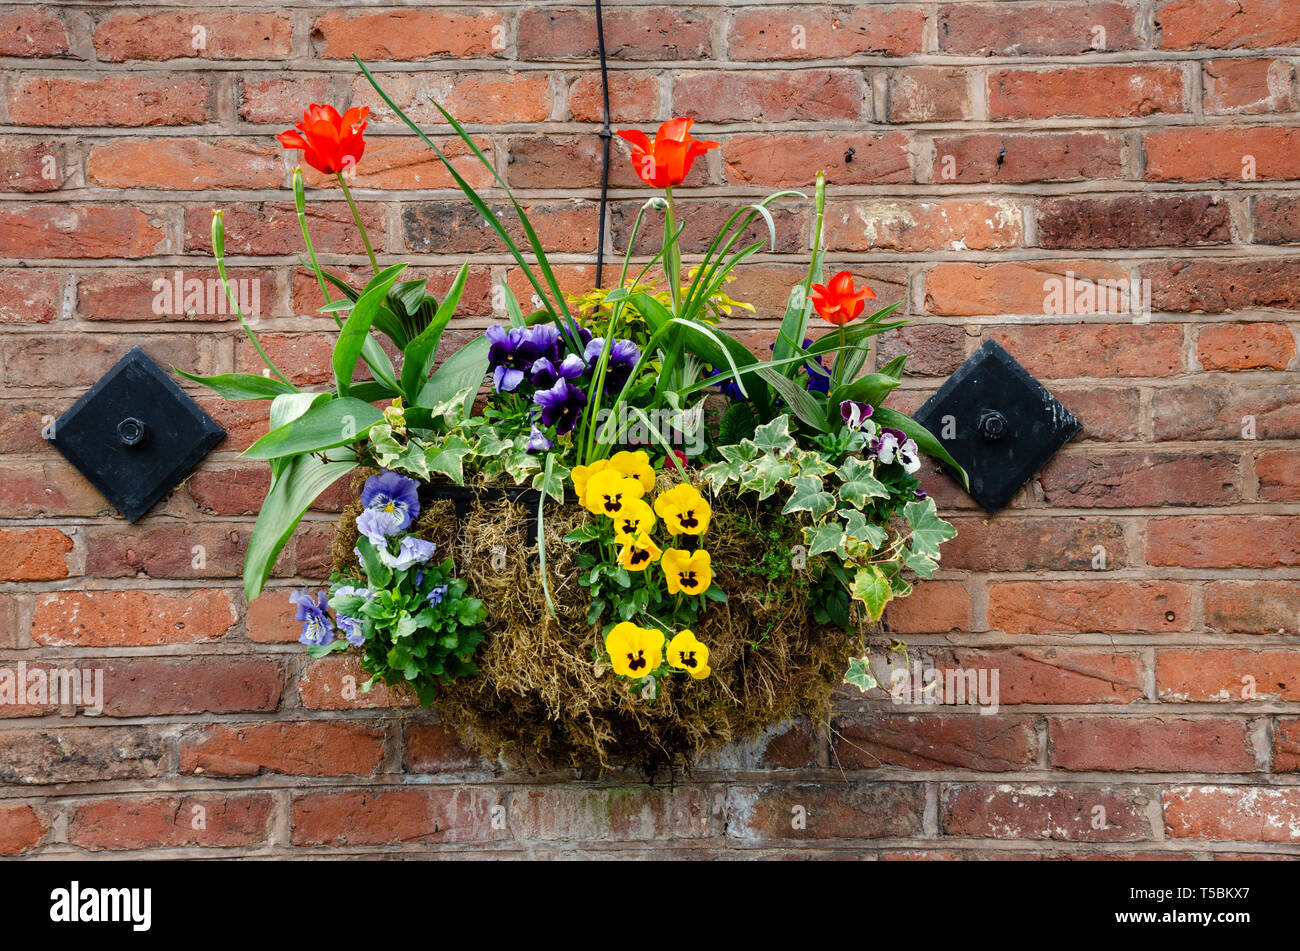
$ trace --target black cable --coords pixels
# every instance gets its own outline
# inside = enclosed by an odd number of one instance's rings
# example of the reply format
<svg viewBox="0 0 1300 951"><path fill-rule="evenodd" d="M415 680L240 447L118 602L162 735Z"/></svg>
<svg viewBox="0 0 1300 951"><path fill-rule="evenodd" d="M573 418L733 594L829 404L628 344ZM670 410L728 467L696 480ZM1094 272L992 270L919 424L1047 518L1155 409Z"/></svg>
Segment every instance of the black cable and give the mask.
<svg viewBox="0 0 1300 951"><path fill-rule="evenodd" d="M607 194L609 174L611 141L609 90L601 0L595 0L603 100L603 123L599 135L603 140L603 161L601 181L595 287L601 287L603 275L604 240L607 210Z"/></svg>

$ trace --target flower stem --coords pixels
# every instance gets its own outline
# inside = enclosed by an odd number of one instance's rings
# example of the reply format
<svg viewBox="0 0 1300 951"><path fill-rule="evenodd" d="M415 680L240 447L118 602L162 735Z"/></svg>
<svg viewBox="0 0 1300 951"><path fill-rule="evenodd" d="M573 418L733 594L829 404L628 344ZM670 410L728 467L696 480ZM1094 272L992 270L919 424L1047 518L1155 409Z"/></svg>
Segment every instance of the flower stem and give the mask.
<svg viewBox="0 0 1300 951"><path fill-rule="evenodd" d="M355 222L359 230L373 271L377 274L380 270L369 240L367 232L359 214L359 211L346 182L343 173L339 172L336 175L348 204Z"/></svg>
<svg viewBox="0 0 1300 951"><path fill-rule="evenodd" d="M326 305L332 303L332 297L328 290L310 235L306 219L305 206L305 195L301 167L294 169L293 178L293 184L296 210L301 232L308 255L324 301ZM337 326L342 327L342 322L337 313L331 313Z"/></svg>
<svg viewBox="0 0 1300 951"><path fill-rule="evenodd" d="M681 316L679 311L680 303L680 248L676 240L676 226L675 207L672 187L668 185L665 189L666 203L664 241L664 266L670 292L674 316Z"/></svg>

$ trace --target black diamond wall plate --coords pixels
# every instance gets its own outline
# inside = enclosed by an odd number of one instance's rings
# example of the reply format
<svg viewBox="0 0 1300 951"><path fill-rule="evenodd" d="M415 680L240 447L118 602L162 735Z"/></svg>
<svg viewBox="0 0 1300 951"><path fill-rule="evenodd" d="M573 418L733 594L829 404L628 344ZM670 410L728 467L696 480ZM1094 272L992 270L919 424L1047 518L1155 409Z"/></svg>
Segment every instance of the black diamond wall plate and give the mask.
<svg viewBox="0 0 1300 951"><path fill-rule="evenodd" d="M992 515L1004 506L1080 428L1080 422L994 340L987 340L918 411L914 418L932 432L969 475L970 495Z"/></svg>
<svg viewBox="0 0 1300 951"><path fill-rule="evenodd" d="M55 422L49 441L131 522L136 521L184 478L225 435L225 431L202 410L139 346L134 347Z"/></svg>

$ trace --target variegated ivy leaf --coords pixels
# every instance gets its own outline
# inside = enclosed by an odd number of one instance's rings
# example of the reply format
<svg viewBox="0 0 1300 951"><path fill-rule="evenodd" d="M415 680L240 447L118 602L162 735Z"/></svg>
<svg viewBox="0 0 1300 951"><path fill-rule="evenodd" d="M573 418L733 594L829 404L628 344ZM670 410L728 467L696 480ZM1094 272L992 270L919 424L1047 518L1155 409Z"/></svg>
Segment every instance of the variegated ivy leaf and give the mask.
<svg viewBox="0 0 1300 951"><path fill-rule="evenodd" d="M841 465L837 473L842 482L839 492L841 498L858 508L862 507L870 498L887 498L889 494L887 488L874 477L871 464L852 456Z"/></svg>
<svg viewBox="0 0 1300 951"><path fill-rule="evenodd" d="M477 432L477 442L473 450L475 455L487 458L498 456L506 451L514 448L514 442L510 439L504 438L493 429L485 427Z"/></svg>
<svg viewBox="0 0 1300 951"><path fill-rule="evenodd" d="M879 620L887 603L893 596L893 589L888 578L878 565L868 565L860 568L856 572L851 590L851 596L856 600L862 602L871 620Z"/></svg>
<svg viewBox="0 0 1300 951"><path fill-rule="evenodd" d="M794 474L793 463L769 454L758 458L750 467L742 484L742 488L756 490L761 500L771 496L781 482L789 480Z"/></svg>
<svg viewBox="0 0 1300 951"><path fill-rule="evenodd" d="M391 425L385 424L379 424L371 427L368 436L374 451L377 460L382 467L390 469L406 448L396 441L392 435Z"/></svg>
<svg viewBox="0 0 1300 951"><path fill-rule="evenodd" d="M445 424L449 427L455 427L465 415L464 406L470 393L477 390L477 386L464 388L448 399L435 404L429 411L433 418L442 417Z"/></svg>
<svg viewBox="0 0 1300 951"><path fill-rule="evenodd" d="M429 471L442 473L457 483L463 483L463 458L473 450L471 444L462 437L453 435L446 438L441 445L432 447L428 450L426 458Z"/></svg>
<svg viewBox="0 0 1300 951"><path fill-rule="evenodd" d="M927 555L913 551L906 551L903 557L903 563L920 577L926 579L931 578L937 567L937 563L934 559Z"/></svg>
<svg viewBox="0 0 1300 951"><path fill-rule="evenodd" d="M746 439L737 444L719 447L718 451L728 462L740 467L753 460L758 456L759 450L753 441Z"/></svg>
<svg viewBox="0 0 1300 951"><path fill-rule="evenodd" d="M880 685L872 674L869 665L869 658L864 656L860 658L853 658L850 662L843 681L857 687L864 693Z"/></svg>
<svg viewBox="0 0 1300 951"><path fill-rule="evenodd" d="M789 433L789 417L783 414L757 428L753 440L754 444L761 450L781 455L793 451L796 446L796 441Z"/></svg>
<svg viewBox="0 0 1300 951"><path fill-rule="evenodd" d="M808 511L817 519L835 510L836 502L833 496L823 490L821 478L809 475L800 475L791 481L793 488L788 500L781 511L785 514L801 511Z"/></svg>
<svg viewBox="0 0 1300 951"><path fill-rule="evenodd" d="M845 531L833 521L813 527L805 527L804 532L805 543L809 546L807 555L812 556L834 552L842 557L844 556Z"/></svg>
<svg viewBox="0 0 1300 951"><path fill-rule="evenodd" d="M886 528L868 522L862 512L853 510L841 513L845 521L844 531L847 536L856 540L869 548L872 553L885 543L887 536Z"/></svg>
<svg viewBox="0 0 1300 951"><path fill-rule="evenodd" d="M794 461L802 475L813 475L820 478L835 472L835 467L831 464L819 453L811 451L797 451L789 457Z"/></svg>
<svg viewBox="0 0 1300 951"><path fill-rule="evenodd" d="M544 492L556 501L562 503L564 499L565 483L570 475L570 469L557 461L553 460L549 480L544 471L539 473L533 478L532 487L537 490Z"/></svg>
<svg viewBox="0 0 1300 951"><path fill-rule="evenodd" d="M715 492L729 482L740 482L742 470L748 467L742 462L719 462L710 465L701 470L701 474L710 484Z"/></svg>
<svg viewBox="0 0 1300 951"><path fill-rule="evenodd" d="M920 501L908 502L903 509L903 515L912 531L910 543L913 552L936 559L940 557L940 543L956 536L956 529L938 516L934 500L930 497Z"/></svg>

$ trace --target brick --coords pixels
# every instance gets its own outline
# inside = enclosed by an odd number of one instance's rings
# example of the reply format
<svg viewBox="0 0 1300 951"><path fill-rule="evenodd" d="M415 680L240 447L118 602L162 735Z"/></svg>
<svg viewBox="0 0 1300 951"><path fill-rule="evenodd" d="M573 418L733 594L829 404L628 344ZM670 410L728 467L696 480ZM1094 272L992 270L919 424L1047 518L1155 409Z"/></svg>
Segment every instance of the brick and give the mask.
<svg viewBox="0 0 1300 951"><path fill-rule="evenodd" d="M1300 12L1285 0L1174 0L1159 6L1156 12L1156 24L1160 29L1160 47L1164 49L1189 50L1194 49L1252 49L1297 45L1300 41Z"/></svg>
<svg viewBox="0 0 1300 951"><path fill-rule="evenodd" d="M1190 630L1191 589L1188 585L1163 581L1083 581L1082 580L993 582L989 590L989 626L1013 634L1166 632Z"/></svg>
<svg viewBox="0 0 1300 951"><path fill-rule="evenodd" d="M612 60L691 61L711 58L713 21L710 15L701 11L659 7L629 9L614 7L604 12L606 55ZM546 61L575 59L588 60L599 55L594 11L590 8L576 9L523 9L519 16L517 28L517 57L522 60Z"/></svg>
<svg viewBox="0 0 1300 951"><path fill-rule="evenodd" d="M407 203L402 210L403 235L407 247L420 253L495 252L503 246L501 239L473 206L463 201ZM549 253L564 252L591 253L596 249L597 207L589 201L558 201L521 203L540 241ZM493 202L489 205L519 246L526 246L527 238L517 215L509 204Z"/></svg>
<svg viewBox="0 0 1300 951"><path fill-rule="evenodd" d="M960 262L935 264L925 273L925 311L939 316L962 316L1036 314L1049 314L1049 304L1057 297L1067 306L1059 309L1070 313L1093 313L1110 304L1110 295L1095 293L1102 287L1128 288L1129 277L1125 268L1096 261L1026 261L983 264ZM1085 286L1093 290L1091 297L1084 297Z"/></svg>
<svg viewBox="0 0 1300 951"><path fill-rule="evenodd" d="M472 265L468 270L465 284L457 314L487 315L492 313L492 291L493 281L490 269L484 265ZM296 314L314 314L323 303L315 275L302 267L293 272L290 312ZM427 290L441 300L453 282L458 269L454 267L411 267L402 273L405 279L425 279ZM334 274L346 280L355 288L364 287L371 275L368 269L331 268ZM443 338L445 347L450 347L457 331L448 330Z"/></svg>
<svg viewBox="0 0 1300 951"><path fill-rule="evenodd" d="M995 250L1020 246L1024 240L1024 217L1020 206L1012 201L1001 199L980 201L951 200L938 202L912 201L885 201L835 202L827 208L825 224L825 236L828 249L853 251L882 250L905 252L948 250Z"/></svg>
<svg viewBox="0 0 1300 951"><path fill-rule="evenodd" d="M269 773L299 776L371 776L378 770L383 759L384 732L376 727L339 721L318 721L220 725L180 738L178 772L217 777L246 777Z"/></svg>
<svg viewBox="0 0 1300 951"><path fill-rule="evenodd" d="M1108 65L1047 70L1004 69L991 72L987 79L990 119L1039 119L1063 116L1082 116L1112 118L1186 113L1187 109L1182 68L1177 66L1147 66Z"/></svg>
<svg viewBox="0 0 1300 951"><path fill-rule="evenodd" d="M1257 439L1300 438L1300 396L1294 386L1250 384L1245 386L1213 386L1207 385L1161 388L1153 393L1152 406L1153 433L1156 440L1220 440L1244 438L1252 432ZM1260 482L1260 498L1267 498L1265 490L1266 475L1260 468L1268 454L1257 457L1256 472Z"/></svg>
<svg viewBox="0 0 1300 951"><path fill-rule="evenodd" d="M1009 326L993 330L989 335L1012 354L1034 375L1046 379L1062 379L1074 377L1161 377L1174 375L1183 369L1183 327L1175 324L1045 324Z"/></svg>
<svg viewBox="0 0 1300 951"><path fill-rule="evenodd" d="M231 303L221 282L218 270L213 268L179 270L114 268L110 270L79 272L77 286L77 312L81 317L91 320L157 321L231 321L237 319L235 306ZM259 317L268 316L277 308L278 287L276 275L273 271L227 268L227 276L243 313L255 326Z"/></svg>
<svg viewBox="0 0 1300 951"><path fill-rule="evenodd" d="M94 647L146 646L203 642L221 637L233 627L237 615L229 592L222 590L201 590L183 594L131 590L127 591L65 591L42 595L38 598L32 625L32 636L37 643L47 646Z"/></svg>
<svg viewBox="0 0 1300 951"><path fill-rule="evenodd" d="M992 522L986 519L964 518L952 521L958 529L958 535L942 547L942 564L946 568L980 571L1008 571L1013 572L1067 570L1080 571L1093 570L1098 556L1095 550L1100 545L1105 551L1105 566L1107 570L1125 567L1129 562L1122 524L1114 520L1058 516L1053 518L1003 519Z"/></svg>
<svg viewBox="0 0 1300 951"><path fill-rule="evenodd" d="M530 72L522 73L481 74L457 77L444 106L461 122L472 122L489 124L539 122L549 119L552 111L552 98L549 78L545 73Z"/></svg>
<svg viewBox="0 0 1300 951"><path fill-rule="evenodd" d="M6 517L28 518L43 516L94 516L112 512L111 505L68 463L60 458L41 463L23 462L0 463L0 512Z"/></svg>
<svg viewBox="0 0 1300 951"><path fill-rule="evenodd" d="M227 255L305 255L305 249L295 207L291 202L258 202L222 205ZM363 254L364 245L346 202L311 200L306 207L307 226L317 254ZM212 214L209 206L198 206L185 209L184 228L184 246L187 251L212 252L211 230ZM358 206L362 220L375 248L386 245L386 213L380 204L360 202Z"/></svg>
<svg viewBox="0 0 1300 951"><path fill-rule="evenodd" d="M302 629L301 622L294 621L294 611L289 600L289 589L268 588L248 605L245 615L245 633L249 640L258 643L290 643L298 641Z"/></svg>
<svg viewBox="0 0 1300 951"><path fill-rule="evenodd" d="M1218 313L1261 308L1300 309L1300 262L1285 260L1258 260L1252 261L1173 261L1143 266L1142 278L1151 281L1153 307L1160 311Z"/></svg>
<svg viewBox="0 0 1300 951"><path fill-rule="evenodd" d="M1273 769L1275 773L1300 771L1300 720L1278 720L1275 725L1273 743Z"/></svg>
<svg viewBox="0 0 1300 951"><path fill-rule="evenodd" d="M316 333L262 333L258 335L260 344L269 359L297 385L306 386L324 383L333 379L331 357L338 331L331 325L328 331L324 326ZM260 373L266 366L261 357L247 339L240 339L236 345L235 368L237 372ZM363 362L359 361L354 379L368 379L371 375Z"/></svg>
<svg viewBox="0 0 1300 951"><path fill-rule="evenodd" d="M1186 247L1232 242L1231 213L1229 205L1217 197L1202 195L1178 195L1107 198L1059 198L1042 202L1039 211L1039 241L1042 247L1056 249Z"/></svg>
<svg viewBox="0 0 1300 951"><path fill-rule="evenodd" d="M973 624L973 612L969 593L960 582L936 580L917 586L907 598L895 600L888 605L884 619L887 629L896 634L970 632Z"/></svg>
<svg viewBox="0 0 1300 951"><path fill-rule="evenodd" d="M1098 132L1058 132L1019 134L982 132L963 135L935 137L934 143L935 157L930 180L934 182L985 183L1067 182L1071 181L1116 179L1125 178L1124 143L1117 135Z"/></svg>
<svg viewBox="0 0 1300 951"><path fill-rule="evenodd" d="M1286 244L1300 241L1300 199L1285 195L1260 195L1251 205L1251 215L1255 242L1261 244Z"/></svg>
<svg viewBox="0 0 1300 951"><path fill-rule="evenodd" d="M8 595L0 596L0 648L10 648L18 646L19 630L20 625L19 616L19 603L17 599Z"/></svg>
<svg viewBox="0 0 1300 951"><path fill-rule="evenodd" d="M175 126L205 123L211 119L209 84L199 76L178 74L138 75L123 76L99 75L91 78L43 76L28 77L15 84L9 94L8 101L11 121L19 125L68 127L75 126Z"/></svg>
<svg viewBox="0 0 1300 951"><path fill-rule="evenodd" d="M330 94L329 77L294 73L292 78L284 79L252 80L246 79L240 83L239 108L239 118L252 123L297 123L309 105L327 100Z"/></svg>
<svg viewBox="0 0 1300 951"><path fill-rule="evenodd" d="M1170 788L1162 794L1166 836L1214 841L1294 842L1300 834L1300 788L1226 787L1199 786Z"/></svg>
<svg viewBox="0 0 1300 951"><path fill-rule="evenodd" d="M47 323L59 317L63 283L62 275L57 271L52 270L17 268L0 268L0 323Z"/></svg>
<svg viewBox="0 0 1300 951"><path fill-rule="evenodd" d="M99 205L81 206L60 204L0 209L0 257L25 259L54 258L71 258L144 257L159 253L163 250L166 239L160 216L134 207Z"/></svg>
<svg viewBox="0 0 1300 951"><path fill-rule="evenodd" d="M1290 64L1284 60L1261 59L1226 59L1204 62L1202 66L1203 108L1206 113L1220 115L1289 112L1293 109L1293 87L1294 73Z"/></svg>
<svg viewBox="0 0 1300 951"><path fill-rule="evenodd" d="M590 840L652 841L705 838L722 834L723 828L719 809L721 796L715 796L709 788L699 786L586 788L562 787L527 788L511 796L509 816L510 829L519 839L547 841Z"/></svg>
<svg viewBox="0 0 1300 951"><path fill-rule="evenodd" d="M1153 519L1147 523L1145 554L1148 565L1180 567L1248 567L1271 568L1300 565L1300 518L1286 516L1181 517Z"/></svg>
<svg viewBox="0 0 1300 951"><path fill-rule="evenodd" d="M405 773L437 773L487 769L491 766L484 758L465 745L459 734L451 727L434 723L409 723L404 729L402 768Z"/></svg>
<svg viewBox="0 0 1300 951"><path fill-rule="evenodd" d="M939 673L956 668L963 670L996 669L998 673L998 702L1000 706L1024 704L1054 705L1127 704L1145 697L1144 668L1140 654L1109 649L1016 647L984 650L949 648L934 655L933 666Z"/></svg>
<svg viewBox="0 0 1300 951"><path fill-rule="evenodd" d="M441 161L423 142L410 136L396 137L369 138L363 157L354 168L355 175L349 182L349 189L403 190L457 188L455 181ZM430 136L431 140L438 146L472 187L479 189L487 187L492 180L492 173L485 169L462 140ZM305 183L312 189L334 189L342 196L335 178L306 167L304 171ZM489 161L495 160L490 144L484 139L474 139Z"/></svg>
<svg viewBox="0 0 1300 951"><path fill-rule="evenodd" d="M1264 453L1257 457L1255 464L1259 497L1266 500L1293 500L1300 499L1300 452L1290 451L1276 451Z"/></svg>
<svg viewBox="0 0 1300 951"><path fill-rule="evenodd" d="M493 790L408 788L404 789L306 793L292 797L290 805L291 841L296 846L400 845L409 843L482 842L505 837L504 830L497 832L491 828L491 813L499 798Z"/></svg>
<svg viewBox="0 0 1300 951"><path fill-rule="evenodd" d="M783 8L741 9L733 15L728 32L728 53L733 61L756 61L815 59L841 59L864 54L899 56L920 53L923 47L926 16L919 10L858 5L834 10L811 8Z"/></svg>
<svg viewBox="0 0 1300 951"><path fill-rule="evenodd" d="M888 79L887 120L894 123L948 121L974 118L968 74L966 70L959 68L920 66L891 70Z"/></svg>
<svg viewBox="0 0 1300 951"><path fill-rule="evenodd" d="M39 193L52 192L68 186L76 166L65 143L54 139L45 140L24 137L0 139L0 193Z"/></svg>
<svg viewBox="0 0 1300 951"><path fill-rule="evenodd" d="M91 385L120 360L124 352L121 337L81 332L77 334L32 336L9 335L2 358L6 381L10 387L71 387ZM179 332L161 335L152 335L143 343L143 350L163 367L178 366L197 374L212 373L214 367L207 339Z"/></svg>
<svg viewBox="0 0 1300 951"><path fill-rule="evenodd" d="M1082 430L1074 437L1075 441L1114 443L1138 441L1141 437L1139 427L1141 394L1137 387L1109 387L1088 389L1055 389L1054 394L1082 424Z"/></svg>
<svg viewBox="0 0 1300 951"><path fill-rule="evenodd" d="M1117 716L1056 718L1050 720L1048 726L1049 759L1054 768L1079 771L1217 772L1221 773L1250 772L1256 770L1246 720L1168 719Z"/></svg>
<svg viewBox="0 0 1300 951"><path fill-rule="evenodd" d="M1192 506L1225 504L1239 500L1239 460L1234 454L1223 452L1187 453L1163 452L1064 454L1059 456L1040 473L1039 480L1047 503L1054 506L1077 507L1122 508L1176 504Z"/></svg>
<svg viewBox="0 0 1300 951"><path fill-rule="evenodd" d="M217 188L253 189L278 187L285 178L280 148L234 139L167 138L147 140L121 140L91 147L87 161L87 177L93 184L111 188L143 187L170 190L201 190Z"/></svg>
<svg viewBox="0 0 1300 951"><path fill-rule="evenodd" d="M0 579L7 581L51 581L68 577L69 569L67 556L73 550L73 540L63 532L53 528L22 529L0 530L0 548L6 552L6 564L0 571Z"/></svg>
<svg viewBox="0 0 1300 951"><path fill-rule="evenodd" d="M187 482L191 499L203 510L218 515L257 515L270 485L269 467L262 463L251 464L245 463L226 466L207 466L195 472ZM338 512L349 499L350 474L345 473L340 479L322 493L312 505L311 510Z"/></svg>
<svg viewBox="0 0 1300 951"><path fill-rule="evenodd" d="M292 24L288 14L198 11L192 12L166 11L146 14L118 14L101 21L94 31L93 42L100 60L111 62L122 62L134 60L157 61L185 58L233 60L252 59L284 59L292 54Z"/></svg>
<svg viewBox="0 0 1300 951"><path fill-rule="evenodd" d="M1298 632L1297 619L1300 615L1300 584L1294 581L1213 581L1206 585L1204 596L1205 625L1212 630L1227 633L1260 634L1294 634Z"/></svg>
<svg viewBox="0 0 1300 951"><path fill-rule="evenodd" d="M1145 815L1148 794L1138 788L1109 786L1001 784L952 784L941 791L940 824L945 835L1005 839L1036 839L1087 842L1118 842L1151 839L1151 831ZM1104 810L1104 826L1096 828L1097 806Z"/></svg>
<svg viewBox="0 0 1300 951"><path fill-rule="evenodd" d="M1244 323L1240 324L1207 326L1200 329L1197 338L1197 358L1204 370L1240 371L1265 369L1286 370L1295 356L1295 340L1291 330L1286 325L1273 323Z"/></svg>
<svg viewBox="0 0 1300 951"><path fill-rule="evenodd" d="M1182 127L1147 133L1143 138L1146 160L1145 179L1149 181L1225 181L1290 180L1300 177L1300 129L1281 127L1233 128L1190 128Z"/></svg>
<svg viewBox="0 0 1300 951"><path fill-rule="evenodd" d="M66 27L53 13L30 8L25 10L10 10L0 15L0 56L25 57L56 56L68 53L70 49L70 36Z"/></svg>
<svg viewBox="0 0 1300 951"><path fill-rule="evenodd" d="M1038 748L1037 733L1031 720L1017 717L987 716L977 713L958 715L927 713L923 715L846 717L835 721L834 759L844 769L871 769L883 766L892 766L915 770L971 769L983 772L1015 771L1032 767L1037 762Z"/></svg>
<svg viewBox="0 0 1300 951"><path fill-rule="evenodd" d="M1021 8L1014 17L1008 17L1005 8L993 3L950 2L941 6L938 23L939 50L950 53L1007 56L1057 55L1095 52L1093 28L1100 27L1105 31L1105 49L1112 51L1140 48L1143 44L1138 32L1138 12L1131 4L1118 2L1058 2Z"/></svg>
<svg viewBox="0 0 1300 951"><path fill-rule="evenodd" d="M815 69L791 71L766 71L748 70L731 72L693 71L676 75L672 82L673 114L691 116L698 122L721 122L758 121L771 122L856 120L870 114L870 102L860 75L852 70ZM704 132L692 132L702 138Z"/></svg>
<svg viewBox="0 0 1300 951"><path fill-rule="evenodd" d="M815 768L821 763L826 742L826 726L813 724L805 717L797 717L769 727L757 735L742 741L734 741L714 753L705 755L698 764L704 769L735 770L793 770Z"/></svg>
<svg viewBox="0 0 1300 951"><path fill-rule="evenodd" d="M1168 702L1211 702L1294 701L1300 698L1300 656L1288 650L1196 649L1168 649L1156 651L1156 691L1160 700Z"/></svg>
<svg viewBox="0 0 1300 951"><path fill-rule="evenodd" d="M155 660L141 657L123 661L111 661L100 664L104 670L104 714L111 716L132 717L188 714L261 712L278 710L283 684L283 675L277 663L265 659Z"/></svg>
<svg viewBox="0 0 1300 951"><path fill-rule="evenodd" d="M801 784L753 786L733 786L728 790L726 804L728 837L747 843L771 840L812 840L893 838L920 834L924 804L924 789L919 783L867 783ZM802 808L807 828L791 828L796 806Z"/></svg>
<svg viewBox="0 0 1300 951"><path fill-rule="evenodd" d="M117 727L101 726L90 728L45 729L24 729L0 731L0 780L7 784L35 785L156 778L164 771L166 751L162 736L144 727Z"/></svg>
<svg viewBox="0 0 1300 951"><path fill-rule="evenodd" d="M902 183L911 180L908 137L903 133L832 133L814 134L794 133L732 136L723 146L722 157L726 179L730 184L794 187L812 184L818 171L824 171L829 184L838 185Z"/></svg>
<svg viewBox="0 0 1300 951"><path fill-rule="evenodd" d="M903 327L880 336L876 345L877 358L882 363L904 354L908 355L907 372L909 376L949 376L965 361L966 330L960 326L933 324L918 324Z"/></svg>
<svg viewBox="0 0 1300 951"><path fill-rule="evenodd" d="M241 576L243 559L250 533L229 525L193 523L177 525L156 523L144 528L89 528L86 535L86 572L96 578L137 578L197 579L221 577L233 578Z"/></svg>
<svg viewBox="0 0 1300 951"><path fill-rule="evenodd" d="M0 804L0 855L10 856L23 854L39 846L49 829L49 820L45 815L26 803L11 803Z"/></svg>
<svg viewBox="0 0 1300 951"><path fill-rule="evenodd" d="M674 199L680 234L678 241L684 254L704 253L738 208L732 201ZM782 203L769 208L775 231L775 251L779 253L806 253L810 223L809 209L800 204ZM619 202L611 206L609 227L615 251L625 253L643 202ZM663 247L663 215L651 213L643 216L634 249L634 253L653 255ZM742 235L735 246L739 249L762 239L771 248L771 234L765 221L759 217ZM596 222L596 210L583 206L588 228ZM742 277L747 268L738 268L736 273ZM787 299L792 285L788 284L785 289ZM594 233L590 245L594 249Z"/></svg>
<svg viewBox="0 0 1300 951"><path fill-rule="evenodd" d="M659 114L658 105L659 81L653 74L643 74L619 71L608 76L611 122L649 122ZM574 121L597 122L603 118L603 93L599 74L579 75L568 90L568 107Z"/></svg>
<svg viewBox="0 0 1300 951"><path fill-rule="evenodd" d="M99 799L76 806L69 817L68 840L70 844L91 851L148 849L153 848L255 846L267 840L271 827L273 806L270 794L232 795L198 792L186 796L127 797Z"/></svg>
<svg viewBox="0 0 1300 951"><path fill-rule="evenodd" d="M370 677L362 669L358 658L354 654L342 657L329 657L311 661L304 669L298 680L297 688L302 705L308 709L321 710L381 709L416 706L416 701L412 695L398 693L379 682L366 694L360 689Z"/></svg>
<svg viewBox="0 0 1300 951"><path fill-rule="evenodd" d="M591 135L580 137L533 135L511 138L507 177L511 186L517 188L571 189L600 186L603 149L598 138ZM610 185L616 187L644 187L633 169L624 143L620 141L611 148ZM710 182L709 161L707 157L696 160L684 183L689 188Z"/></svg>
<svg viewBox="0 0 1300 951"><path fill-rule="evenodd" d="M464 58L496 55L503 47L494 44L494 39L504 38L503 16L485 11L464 14L438 10L395 10L353 14L336 12L327 13L316 20L310 33L318 57L330 59L348 59L355 55L366 61L411 61L442 57Z"/></svg>

